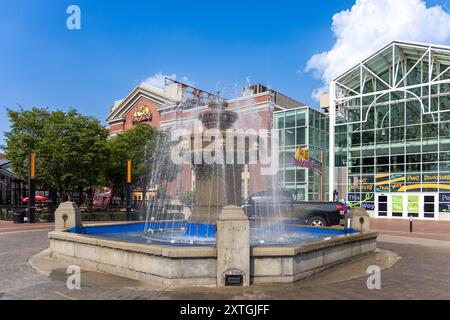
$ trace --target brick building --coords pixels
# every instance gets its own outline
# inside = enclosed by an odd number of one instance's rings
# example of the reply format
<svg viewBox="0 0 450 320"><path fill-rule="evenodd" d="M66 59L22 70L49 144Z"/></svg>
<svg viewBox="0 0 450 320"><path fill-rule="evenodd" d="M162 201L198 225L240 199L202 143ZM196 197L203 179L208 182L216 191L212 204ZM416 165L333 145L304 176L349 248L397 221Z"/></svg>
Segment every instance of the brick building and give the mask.
<svg viewBox="0 0 450 320"><path fill-rule="evenodd" d="M183 128L191 130L200 113L208 108L208 99L215 95L180 82L167 78L164 88L159 88L143 83L137 87L127 96L123 99L115 102L106 120L110 126L110 135L114 136L132 128L139 122L150 125L156 129ZM274 112L301 107L305 105L260 84L256 84L245 88L240 97L227 100L228 108L238 113L239 117L234 128L251 129L272 129ZM267 177L260 175L258 165L246 166L242 178L243 198L255 192L266 189L273 181ZM195 182L195 178L191 166L187 165L183 168L182 177L175 188L175 193L193 189Z"/></svg>

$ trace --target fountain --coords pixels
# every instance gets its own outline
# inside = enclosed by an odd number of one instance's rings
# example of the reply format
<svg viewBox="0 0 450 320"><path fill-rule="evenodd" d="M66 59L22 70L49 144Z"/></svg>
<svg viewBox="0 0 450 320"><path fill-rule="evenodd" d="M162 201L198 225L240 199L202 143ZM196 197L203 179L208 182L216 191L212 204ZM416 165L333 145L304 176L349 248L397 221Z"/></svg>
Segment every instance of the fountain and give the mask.
<svg viewBox="0 0 450 320"><path fill-rule="evenodd" d="M211 223L211 221L216 221L222 208L228 205L241 205L241 180L243 168L243 164L208 164L204 161L199 164L193 164L197 183L194 196L194 207L192 221L203 223ZM199 115L199 119L203 125L204 131L200 133L200 138L202 142L201 150L193 150L193 153L200 152L212 142L203 140L203 135L206 130L216 130L219 135L225 138L227 129L228 131L239 117L235 112L227 110L227 102L218 103L214 100L210 100L208 109ZM233 155L239 152L245 152L245 150L237 150L236 145L234 145ZM221 152L226 155L225 143L221 147Z"/></svg>
<svg viewBox="0 0 450 320"><path fill-rule="evenodd" d="M254 283L292 282L354 257L375 251L377 233L325 228L312 228L288 223L276 212L265 222L250 222L241 206L241 180L243 164L220 164L203 162L193 164L196 180L192 212L189 217L166 219L165 206L169 197L163 197L148 208L146 222L83 226L78 222L50 233L50 255L55 258L62 259L89 269L111 273L130 278L177 286L196 285L247 285ZM212 142L203 138L206 130L215 130L223 136L238 119L238 114L228 109L226 102L211 100L207 109L198 116L203 125L200 148L192 150L192 160L196 152L201 152ZM243 149L233 142L232 156L236 156L240 152L248 153L250 147L248 136ZM167 166L167 159L155 161L155 166ZM80 221L74 218L66 221ZM65 211L66 218L71 215ZM195 133L190 139L196 139ZM168 148L164 144L161 149Z"/></svg>

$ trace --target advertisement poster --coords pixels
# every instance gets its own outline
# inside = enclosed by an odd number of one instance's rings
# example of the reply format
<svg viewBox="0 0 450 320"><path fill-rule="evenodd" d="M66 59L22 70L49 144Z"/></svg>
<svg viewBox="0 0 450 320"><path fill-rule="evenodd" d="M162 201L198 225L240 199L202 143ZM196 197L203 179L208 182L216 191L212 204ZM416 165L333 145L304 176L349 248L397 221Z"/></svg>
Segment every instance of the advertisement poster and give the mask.
<svg viewBox="0 0 450 320"><path fill-rule="evenodd" d="M403 196L401 195L393 195L392 198L392 212L403 212Z"/></svg>
<svg viewBox="0 0 450 320"><path fill-rule="evenodd" d="M417 195L410 195L408 196L407 209L408 213L419 213L419 196Z"/></svg>

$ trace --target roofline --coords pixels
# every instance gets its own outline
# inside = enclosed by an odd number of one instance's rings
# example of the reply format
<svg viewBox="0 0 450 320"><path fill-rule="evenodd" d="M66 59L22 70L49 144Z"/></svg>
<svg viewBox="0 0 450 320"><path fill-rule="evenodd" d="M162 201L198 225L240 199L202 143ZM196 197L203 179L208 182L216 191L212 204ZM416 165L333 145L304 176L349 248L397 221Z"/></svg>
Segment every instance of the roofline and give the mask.
<svg viewBox="0 0 450 320"><path fill-rule="evenodd" d="M328 116L328 113L325 112L309 105L305 105L298 107L289 109L285 109L272 112L274 113L274 114L290 112L290 111L294 111L302 109L311 109L320 113L326 116Z"/></svg>
<svg viewBox="0 0 450 320"><path fill-rule="evenodd" d="M124 98L120 100L122 100L120 104L115 107L109 114L106 118L105 121L107 122L111 121L114 117L116 117L119 112L118 111L122 109L122 107L130 102L131 102L133 96L137 95L140 91L141 92L148 94L160 94L160 99L158 99L167 103L169 102L176 103L176 101L172 99L168 98L164 96L164 90L160 88L150 85L144 82L130 91L130 93Z"/></svg>
<svg viewBox="0 0 450 320"><path fill-rule="evenodd" d="M338 76L332 79L334 80L331 81L337 81L351 71L359 66L360 64L365 62L374 56L384 51L388 48L396 44L401 45L406 45L419 47L424 48L434 48L444 50L450 50L450 46L446 45L443 45L428 43L409 41L397 40L393 40L395 41L392 41L388 44L377 50L376 51L365 58L356 63L349 68L348 68Z"/></svg>

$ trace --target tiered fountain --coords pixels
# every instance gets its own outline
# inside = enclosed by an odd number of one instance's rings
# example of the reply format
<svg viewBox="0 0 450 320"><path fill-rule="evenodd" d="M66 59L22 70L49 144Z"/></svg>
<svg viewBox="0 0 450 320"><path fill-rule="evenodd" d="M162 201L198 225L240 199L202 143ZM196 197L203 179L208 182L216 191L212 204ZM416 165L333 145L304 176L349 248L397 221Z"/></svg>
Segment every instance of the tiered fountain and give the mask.
<svg viewBox="0 0 450 320"><path fill-rule="evenodd" d="M323 228L319 229L293 225L284 225L282 220L269 219L269 225L251 224L240 206L241 202L241 183L242 165L195 163L196 183L193 211L190 218L166 221L164 216L149 209L146 222L95 226L83 226L78 223L68 226L64 224L64 229L49 233L51 257L63 259L89 269L111 273L126 277L169 285L216 285L279 282L292 282L320 271L335 264L359 255L375 251L377 234L368 232L349 233L341 230ZM205 129L217 129L222 133L231 128L238 118L237 114L227 109L226 103L213 102L199 117ZM79 221L67 218L80 213L66 211L56 216L57 222L65 217L66 221ZM283 228L271 228L274 222L283 224ZM261 234L267 234L268 239L261 239ZM282 231L282 236L276 234L275 230ZM202 143L202 149L211 141ZM235 148L234 152L247 152ZM261 228L269 233L260 233Z"/></svg>

